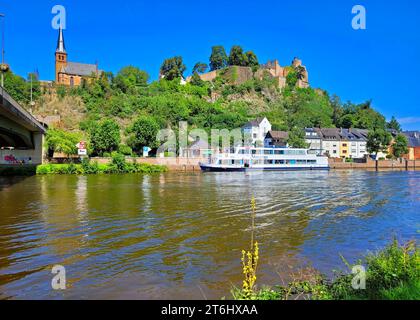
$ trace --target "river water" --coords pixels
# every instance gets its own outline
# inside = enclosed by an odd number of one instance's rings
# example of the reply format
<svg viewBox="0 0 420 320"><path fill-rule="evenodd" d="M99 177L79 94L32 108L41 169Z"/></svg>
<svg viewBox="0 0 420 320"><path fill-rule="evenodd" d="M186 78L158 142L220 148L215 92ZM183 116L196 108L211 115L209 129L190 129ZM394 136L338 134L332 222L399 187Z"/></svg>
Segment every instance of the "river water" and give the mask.
<svg viewBox="0 0 420 320"><path fill-rule="evenodd" d="M219 299L224 296L229 298L232 285L241 286L241 250L249 248L251 235L250 200L255 195L257 210L255 235L260 244L260 260L258 284L280 284L292 271L308 264L331 276L332 269L345 269L339 254L351 262L358 260L367 252L379 249L391 241L394 235L403 240L420 239L420 172L331 171L327 172L281 172L258 174L232 173L193 173L152 175L52 176L21 178L0 178L0 299ZM67 290L55 291L51 286L52 275L51 270L54 265L63 265L66 270Z"/></svg>

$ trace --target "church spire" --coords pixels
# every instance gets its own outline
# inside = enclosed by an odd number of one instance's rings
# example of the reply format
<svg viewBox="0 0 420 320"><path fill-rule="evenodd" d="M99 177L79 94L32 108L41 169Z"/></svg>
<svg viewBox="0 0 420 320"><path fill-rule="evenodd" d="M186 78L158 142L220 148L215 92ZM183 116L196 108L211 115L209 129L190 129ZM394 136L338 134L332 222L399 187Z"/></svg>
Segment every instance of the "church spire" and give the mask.
<svg viewBox="0 0 420 320"><path fill-rule="evenodd" d="M59 35L57 43L57 47L56 52L65 53L66 53L65 44L64 39L63 30L60 25L59 31Z"/></svg>

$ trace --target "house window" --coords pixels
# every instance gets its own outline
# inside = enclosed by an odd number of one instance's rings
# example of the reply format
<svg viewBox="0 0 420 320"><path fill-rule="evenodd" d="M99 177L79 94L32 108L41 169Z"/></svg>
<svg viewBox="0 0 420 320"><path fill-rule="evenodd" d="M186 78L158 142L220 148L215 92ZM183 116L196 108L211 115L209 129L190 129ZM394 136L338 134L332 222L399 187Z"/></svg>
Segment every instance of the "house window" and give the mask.
<svg viewBox="0 0 420 320"><path fill-rule="evenodd" d="M74 78L72 77L70 77L70 86L73 87L74 85Z"/></svg>

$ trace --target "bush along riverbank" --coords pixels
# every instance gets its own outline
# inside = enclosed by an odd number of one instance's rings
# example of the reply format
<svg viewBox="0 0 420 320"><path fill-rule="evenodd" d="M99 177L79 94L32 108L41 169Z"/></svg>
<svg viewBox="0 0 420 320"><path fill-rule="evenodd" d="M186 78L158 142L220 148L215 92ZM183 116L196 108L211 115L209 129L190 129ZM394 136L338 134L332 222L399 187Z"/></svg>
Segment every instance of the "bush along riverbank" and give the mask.
<svg viewBox="0 0 420 320"><path fill-rule="evenodd" d="M242 262L244 279L242 288L233 288L231 292L234 300L296 300L300 299L313 300L420 300L420 251L415 240L402 244L395 240L381 251L369 254L355 265L351 265L341 256L344 263L348 268L348 272L336 272L334 279L329 279L316 270L310 268L303 270L292 276L292 281L286 285L258 289L256 285L258 260L260 254L258 244L255 240L254 232L255 228L256 206L254 198L251 203L252 210L251 219L251 251L242 251Z"/></svg>
<svg viewBox="0 0 420 320"><path fill-rule="evenodd" d="M113 155L111 163L107 164L98 164L97 162L93 162L88 159L83 159L81 164L51 164L41 165L37 167L36 172L37 175L65 174L76 175L110 174L121 174L136 173L147 174L167 172L167 167L163 166L140 163L127 163L124 156L120 154Z"/></svg>
<svg viewBox="0 0 420 320"><path fill-rule="evenodd" d="M234 300L295 300L299 299L314 300L420 300L420 252L414 240L402 245L396 240L384 249L376 253L368 254L363 261L359 261L358 265L365 266L365 289L355 289L353 285L361 285L357 274L350 274L353 267L342 258L349 269L349 273L339 272L334 279L330 280L315 270L305 270L292 277L297 279L285 286L276 286L272 288L263 288L259 290L253 287L251 291L245 283L243 289L233 288L232 293Z"/></svg>

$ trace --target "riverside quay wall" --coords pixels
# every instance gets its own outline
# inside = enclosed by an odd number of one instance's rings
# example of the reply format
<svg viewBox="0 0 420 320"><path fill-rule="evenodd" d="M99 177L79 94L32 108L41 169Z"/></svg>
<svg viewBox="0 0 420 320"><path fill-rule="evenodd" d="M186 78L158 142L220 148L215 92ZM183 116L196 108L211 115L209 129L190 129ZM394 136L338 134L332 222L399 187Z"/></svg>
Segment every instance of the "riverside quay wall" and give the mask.
<svg viewBox="0 0 420 320"><path fill-rule="evenodd" d="M368 159L366 162L360 163L355 162L351 163L343 162L343 159L329 159L330 168L338 170L343 169L379 170L386 169L411 170L420 170L420 160L382 160L376 161ZM193 172L200 171L200 162L204 163L208 162L208 158L186 158L182 157L176 158L134 158L126 157L127 162L131 162L144 163L156 165L163 165L168 167L169 171L188 172ZM102 164L106 164L110 162L111 158L92 158L91 160Z"/></svg>
<svg viewBox="0 0 420 320"><path fill-rule="evenodd" d="M145 163L153 165L163 165L167 167L169 171L190 172L200 171L201 169L199 163L204 161L204 163L208 162L208 158L187 158L183 157L173 158L143 158L141 157L137 158L127 157L125 161L129 162ZM101 164L106 164L112 161L110 158L91 158L91 161L96 161Z"/></svg>
<svg viewBox="0 0 420 320"><path fill-rule="evenodd" d="M352 162L350 163L344 162L340 159L329 159L329 162L331 169L378 169L376 170L385 169L389 169L412 170L420 170L420 160L407 160L403 159L399 160L380 160L376 161L368 159L366 162L359 163L357 162Z"/></svg>

